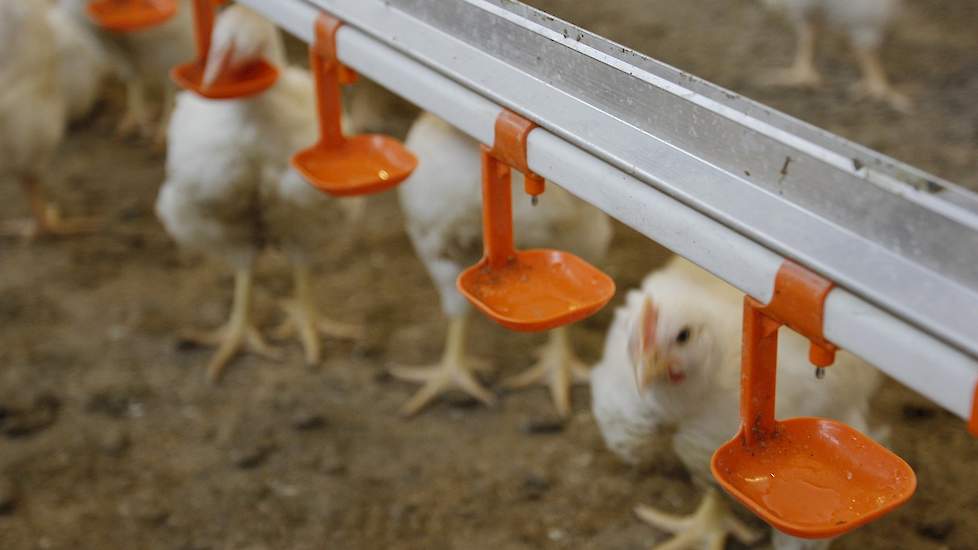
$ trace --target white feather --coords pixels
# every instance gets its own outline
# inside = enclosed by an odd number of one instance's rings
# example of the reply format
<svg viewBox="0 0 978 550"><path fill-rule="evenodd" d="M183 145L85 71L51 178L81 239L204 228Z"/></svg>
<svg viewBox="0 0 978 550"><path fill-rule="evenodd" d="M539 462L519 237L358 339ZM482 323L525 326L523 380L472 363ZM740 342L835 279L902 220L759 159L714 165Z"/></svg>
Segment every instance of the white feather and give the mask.
<svg viewBox="0 0 978 550"><path fill-rule="evenodd" d="M101 86L110 73L111 69L109 54L105 49L90 24L79 20L66 1L49 7L47 16L55 36L59 60L59 76L62 92L66 98L69 120L78 120L89 113L99 97Z"/></svg>
<svg viewBox="0 0 978 550"><path fill-rule="evenodd" d="M36 175L50 159L63 137L66 113L66 105L59 83L59 63L55 37L46 13L46 3L33 0L0 0L0 74L0 140L0 176L17 176Z"/></svg>

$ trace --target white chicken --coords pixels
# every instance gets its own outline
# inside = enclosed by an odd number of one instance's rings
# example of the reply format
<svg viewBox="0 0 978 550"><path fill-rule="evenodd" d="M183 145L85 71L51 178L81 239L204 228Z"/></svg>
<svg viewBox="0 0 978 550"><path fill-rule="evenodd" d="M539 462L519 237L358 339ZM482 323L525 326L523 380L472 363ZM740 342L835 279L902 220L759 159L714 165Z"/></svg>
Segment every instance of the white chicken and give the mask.
<svg viewBox="0 0 978 550"><path fill-rule="evenodd" d="M253 263L265 244L277 245L285 251L294 267L294 299L286 304L287 322L281 334L298 331L308 364L320 359L320 333L353 338L360 333L356 327L330 322L318 315L312 298L309 264L317 250L343 236L323 230L326 221L347 206L356 205L361 199L335 201L314 189L287 165L292 153L317 141L314 86L308 71L285 66L284 47L277 28L248 8L236 5L223 11L217 20L209 59L220 60L227 56L232 67L262 57L282 69L279 81L266 92L246 99L210 101L189 93L180 94L170 126L166 178L157 200L156 211L170 234L181 245L226 259L236 270L234 299L229 323L218 332L190 337L200 343L219 346L208 367L209 379L216 380L227 363L243 346L249 351L272 359L278 356L249 322Z"/></svg>
<svg viewBox="0 0 978 550"><path fill-rule="evenodd" d="M177 12L175 16L158 26L134 32L113 32L99 28L88 17L86 8L90 0L58 0L63 10L72 15L78 25L86 29L91 37L96 38L115 75L122 79L126 87L126 110L117 130L122 135L138 133L144 137L151 137L159 146L165 141L169 118L173 108L176 88L169 76L170 69L174 66L191 60L195 54L191 0L179 0ZM160 115L158 123L154 123L148 100L148 95L160 96Z"/></svg>
<svg viewBox="0 0 978 550"><path fill-rule="evenodd" d="M59 60L61 85L67 104L68 121L77 121L88 115L99 98L104 81L108 78L112 71L109 53L99 41L87 22L82 22L74 11L75 7L62 0L48 9L48 20L55 35Z"/></svg>
<svg viewBox="0 0 978 550"><path fill-rule="evenodd" d="M678 517L643 506L635 510L641 519L676 536L659 548L722 547L728 534L748 545L760 536L737 519L712 484L709 464L714 451L733 437L739 426L739 383L743 294L682 258L677 258L645 279L640 290L629 291L626 304L618 309L607 336L602 360L592 372L593 412L608 447L626 462L635 463L647 458L641 454L662 427L674 428L672 447L698 484L707 488L707 495L693 516ZM817 416L836 418L866 433L869 401L880 384L880 372L852 355L841 351L821 381L816 379L808 359L808 341L787 328L779 335L779 363L776 408L778 417ZM774 548L826 548L829 541L805 541L774 531Z"/></svg>
<svg viewBox="0 0 978 550"><path fill-rule="evenodd" d="M3 224L3 232L25 236L80 233L95 228L94 220L65 220L60 218L56 209L44 199L41 182L44 172L64 135L68 105L63 88L63 65L58 53L58 42L47 13L47 3L30 0L0 0L0 51L5 52L0 58L0 148L0 177L19 180L29 201L33 218L26 221L10 221Z"/></svg>
<svg viewBox="0 0 978 550"><path fill-rule="evenodd" d="M402 409L402 414L409 416L417 413L439 394L452 389L463 390L486 404L494 403L494 395L481 386L470 370L477 363L465 354L466 325L472 308L456 288L456 279L462 271L479 260L482 254L481 177L479 144L432 114L424 112L412 127L405 143L419 158L419 166L409 180L399 187L399 196L409 235L416 251L438 289L442 310L450 322L441 362L432 367L413 368L399 367L390 370L395 377L425 384ZM598 262L603 258L612 237L612 225L605 214L554 185L550 185L537 206L532 206L523 191L522 175L516 174L513 180L514 235L518 247L552 247L572 252L591 262ZM524 387L542 382L548 385L559 415L566 416L570 410L570 387L575 382L587 382L587 369L574 355L567 327L551 330L548 343L540 350L540 361L527 371L504 381L502 385L512 388Z"/></svg>
<svg viewBox="0 0 978 550"><path fill-rule="evenodd" d="M820 76L815 66L816 19L821 15L831 24L845 29L856 54L862 73L862 79L855 89L857 93L886 103L898 111L907 112L912 109L912 101L892 87L880 60L880 50L886 30L899 10L901 0L764 0L769 6L787 13L796 30L797 36L797 48L794 62L791 67L769 77L766 82L773 85L796 86L814 86L820 83Z"/></svg>

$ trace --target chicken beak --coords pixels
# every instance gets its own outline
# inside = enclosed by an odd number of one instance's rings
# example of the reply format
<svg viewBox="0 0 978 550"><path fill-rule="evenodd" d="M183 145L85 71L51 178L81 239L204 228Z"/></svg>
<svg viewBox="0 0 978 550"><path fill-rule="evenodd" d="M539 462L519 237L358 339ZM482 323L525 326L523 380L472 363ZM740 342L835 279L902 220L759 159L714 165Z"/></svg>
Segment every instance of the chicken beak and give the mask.
<svg viewBox="0 0 978 550"><path fill-rule="evenodd" d="M668 363L662 355L656 350L652 350L652 352L645 357L636 375L636 381L640 392L644 392L658 379L665 377L669 371L669 367Z"/></svg>

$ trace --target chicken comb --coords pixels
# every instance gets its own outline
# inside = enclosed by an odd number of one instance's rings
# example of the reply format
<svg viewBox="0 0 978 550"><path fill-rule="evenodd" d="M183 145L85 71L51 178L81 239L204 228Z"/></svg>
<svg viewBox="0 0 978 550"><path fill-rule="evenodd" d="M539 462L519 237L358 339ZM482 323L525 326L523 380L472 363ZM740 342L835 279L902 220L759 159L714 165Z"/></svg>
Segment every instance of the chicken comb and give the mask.
<svg viewBox="0 0 978 550"><path fill-rule="evenodd" d="M633 362L636 363L641 360L644 353L654 339L657 323L657 318L658 314L656 306L650 296L646 295L643 298L642 306L638 317L633 325L628 343L629 355Z"/></svg>
<svg viewBox="0 0 978 550"><path fill-rule="evenodd" d="M658 310L650 296L646 296L643 302L642 313L642 337L643 349L648 349L650 343L654 341L658 317Z"/></svg>

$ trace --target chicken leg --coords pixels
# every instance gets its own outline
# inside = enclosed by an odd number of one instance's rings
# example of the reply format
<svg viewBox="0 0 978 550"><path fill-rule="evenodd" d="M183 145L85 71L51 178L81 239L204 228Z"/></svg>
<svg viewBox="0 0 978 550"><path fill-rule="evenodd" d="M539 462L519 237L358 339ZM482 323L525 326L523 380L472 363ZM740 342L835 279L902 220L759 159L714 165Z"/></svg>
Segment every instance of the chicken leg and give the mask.
<svg viewBox="0 0 978 550"><path fill-rule="evenodd" d="M137 79L132 79L126 82L126 110L116 129L117 136L126 137L134 135L145 138L152 134L151 122L149 116L145 89L142 83Z"/></svg>
<svg viewBox="0 0 978 550"><path fill-rule="evenodd" d="M161 151L166 149L169 125L175 105L175 89L173 83L166 83L163 88L163 94L160 119L156 130L154 133L153 144L154 148Z"/></svg>
<svg viewBox="0 0 978 550"><path fill-rule="evenodd" d="M304 265L294 265L294 298L283 303L283 308L286 312L288 318L275 332L276 338L288 338L297 334L303 347L306 364L311 365L319 364L321 357L321 349L320 336L350 339L359 339L363 337L363 327L322 318L315 307L311 289L311 278L309 268Z"/></svg>
<svg viewBox="0 0 978 550"><path fill-rule="evenodd" d="M40 183L35 176L24 176L22 180L22 185L28 200L32 214L32 218L24 220L13 220L5 222L0 227L0 233L7 235L15 235L27 239L31 239L41 236L63 236L90 233L98 229L100 224L98 220L93 218L62 219L57 208L45 199Z"/></svg>
<svg viewBox="0 0 978 550"><path fill-rule="evenodd" d="M256 328L250 324L249 320L253 274L250 267L236 271L234 294L231 313L228 323L223 327L215 331L203 333L192 333L182 338L200 345L216 346L217 350L207 366L208 380L213 383L218 381L224 369L231 359L243 348L247 351L271 360L280 360L280 354L266 343Z"/></svg>
<svg viewBox="0 0 978 550"><path fill-rule="evenodd" d="M430 403L435 397L452 389L462 390L488 406L495 404L495 397L479 383L470 370L478 368L469 364L471 360L465 356L465 345L468 323L468 312L451 318L442 359L439 364L429 367L392 367L389 372L395 377L404 380L423 383L423 387L401 408L401 415L409 417L415 415Z"/></svg>
<svg viewBox="0 0 978 550"><path fill-rule="evenodd" d="M712 550L723 550L727 535L732 535L740 542L746 545L750 545L758 541L762 535L749 527L734 515L722 497L714 488L709 488L698 508L692 515L684 517L664 513L647 506L639 506L635 508L636 515L643 521L657 528L674 534L673 538L662 544L655 546L653 550L677 550L689 548L706 548Z"/></svg>
<svg viewBox="0 0 978 550"><path fill-rule="evenodd" d="M567 417L571 411L571 387L576 383L587 383L589 379L588 368L574 354L567 327L559 327L550 332L547 344L538 350L539 362L529 369L502 382L503 387L514 389L524 388L538 383L548 386L558 413L561 417Z"/></svg>
<svg viewBox="0 0 978 550"><path fill-rule="evenodd" d="M855 91L857 95L880 101L888 105L895 110L902 113L911 113L914 106L908 97L896 91L891 85L881 62L877 48L856 47L855 51L862 73L862 79L856 86Z"/></svg>
<svg viewBox="0 0 978 550"><path fill-rule="evenodd" d="M796 26L797 40L796 55L791 67L773 73L762 79L762 83L769 86L794 87L815 87L821 83L821 78L815 66L816 27L812 21L803 21Z"/></svg>

